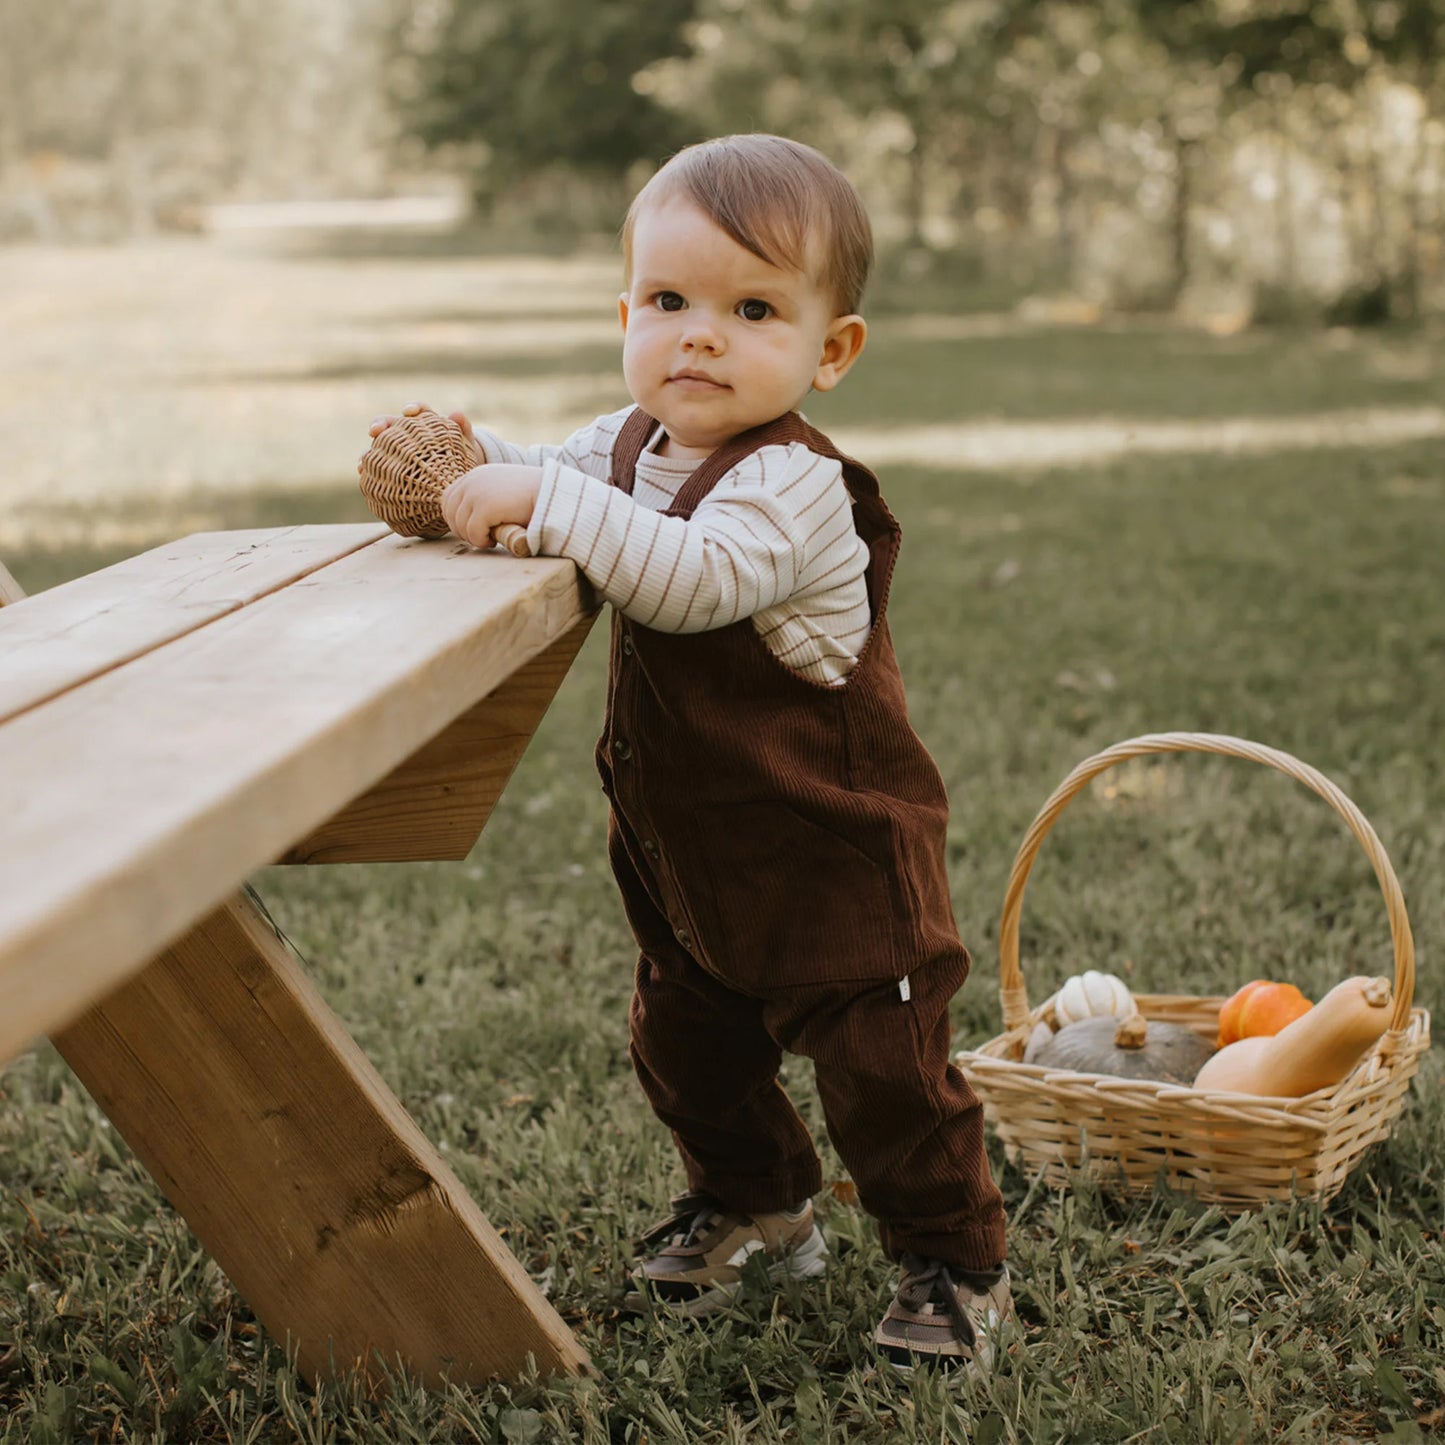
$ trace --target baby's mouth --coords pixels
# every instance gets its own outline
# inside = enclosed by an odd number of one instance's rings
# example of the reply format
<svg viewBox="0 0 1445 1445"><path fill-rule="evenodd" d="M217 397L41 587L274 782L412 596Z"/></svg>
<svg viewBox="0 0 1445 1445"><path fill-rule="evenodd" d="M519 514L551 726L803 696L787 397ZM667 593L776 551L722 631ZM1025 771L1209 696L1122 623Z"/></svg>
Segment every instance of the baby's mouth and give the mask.
<svg viewBox="0 0 1445 1445"><path fill-rule="evenodd" d="M727 390L728 386L703 372L685 369L669 376L669 382L686 390Z"/></svg>

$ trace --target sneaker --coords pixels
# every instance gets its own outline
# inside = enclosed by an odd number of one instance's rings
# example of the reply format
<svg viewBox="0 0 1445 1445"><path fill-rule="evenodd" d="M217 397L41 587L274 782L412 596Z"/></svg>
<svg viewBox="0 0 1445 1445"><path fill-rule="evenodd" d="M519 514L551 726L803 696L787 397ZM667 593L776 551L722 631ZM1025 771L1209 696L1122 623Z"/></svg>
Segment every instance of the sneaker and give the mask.
<svg viewBox="0 0 1445 1445"><path fill-rule="evenodd" d="M648 1231L639 1242L639 1249L655 1251L631 1273L637 1286L623 1301L628 1309L642 1309L648 1297L691 1317L701 1316L726 1307L742 1289L744 1267L759 1252L772 1261L767 1271L770 1279L815 1277L826 1271L828 1249L815 1222L810 1199L790 1211L750 1214L728 1208L711 1194L690 1191L671 1200L672 1214Z"/></svg>
<svg viewBox="0 0 1445 1445"><path fill-rule="evenodd" d="M937 1260L904 1253L898 1289L873 1338L880 1353L904 1372L919 1364L933 1364L943 1368L990 1368L997 1343L1015 1319L1007 1267L1002 1267L997 1281L982 1287L972 1276Z"/></svg>

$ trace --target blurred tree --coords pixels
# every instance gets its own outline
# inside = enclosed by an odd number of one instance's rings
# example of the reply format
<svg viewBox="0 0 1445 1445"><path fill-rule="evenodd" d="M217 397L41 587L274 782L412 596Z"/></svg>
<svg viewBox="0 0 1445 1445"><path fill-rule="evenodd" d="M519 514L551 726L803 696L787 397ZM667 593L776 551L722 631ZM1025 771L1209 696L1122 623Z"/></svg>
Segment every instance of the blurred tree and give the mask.
<svg viewBox="0 0 1445 1445"><path fill-rule="evenodd" d="M1010 50L994 67L995 85L983 101L986 115L1010 127L1015 154L1029 156L1031 170L1047 196L1054 229L1056 268L1064 280L1077 281L1081 216L1104 192L1129 188L1129 208L1136 213L1151 209L1141 201L1138 156L1151 157L1158 145L1150 138L1159 131L1159 118L1180 78L1173 73L1167 86L1160 82L1160 55L1141 33L1127 4L1114 0L1088 5L1049 0L1032 8L1029 25L1016 28Z"/></svg>
<svg viewBox="0 0 1445 1445"><path fill-rule="evenodd" d="M4 0L4 40L0 47L0 181L12 193L31 191L59 227L91 233L144 232L162 224L195 223L197 206L248 185L264 194L354 191L374 170L386 123L376 58L380 19L397 0L359 0L342 10L327 0L136 0L98 8L85 0ZM37 210L31 230L44 231L46 217Z"/></svg>
<svg viewBox="0 0 1445 1445"><path fill-rule="evenodd" d="M5 40L0 46L0 188L16 199L30 225L40 236L52 233L55 224L52 209L42 188L37 185L30 166L31 154L45 141L44 91L67 50L72 29L80 21L79 4L71 0L7 0L3 13Z"/></svg>
<svg viewBox="0 0 1445 1445"><path fill-rule="evenodd" d="M800 17L794 46L784 63L816 92L829 91L844 98L849 106L868 115L891 115L897 119L906 180L903 195L907 247L926 248L925 216L929 189L950 156L966 148L968 134L982 124L998 124L987 103L997 89L998 64L1037 21L1038 8L1024 0L895 0L885 5L870 0L780 0Z"/></svg>
<svg viewBox="0 0 1445 1445"><path fill-rule="evenodd" d="M709 132L764 129L781 130L836 153L840 147L857 148L874 161L890 156L900 177L896 192L909 248L927 246L927 199L942 175L957 169L964 154L975 160L976 131L1001 125L988 100L998 92L997 64L1035 22L1039 7L1022 0L726 0L699 0L698 21L687 31L691 46L684 58L656 66L641 78L671 109L700 118Z"/></svg>
<svg viewBox="0 0 1445 1445"><path fill-rule="evenodd" d="M439 5L416 8L398 30L398 44L405 61L400 98L407 127L429 147L459 146L476 159L475 182L480 193L494 192L530 174L563 167L601 177L621 177L634 162L668 153L694 134L693 127L633 85L634 76L654 61L685 51L684 27L694 14L697 0L652 0L644 7L622 0L531 0L524 6L509 0L446 0Z"/></svg>
<svg viewBox="0 0 1445 1445"><path fill-rule="evenodd" d="M1280 159L1276 195L1285 285L1296 287L1288 158L1291 146L1289 98L1309 86L1351 98L1353 105L1312 107L1312 121L1332 113L1337 123L1336 160L1344 169L1359 165L1369 210L1368 255L1361 267L1380 285L1395 292L1400 309L1413 315L1419 308L1421 232L1425 188L1434 181L1428 165L1413 167L1413 183L1407 187L1401 216L1393 226L1386 220L1377 126L1368 114L1370 90L1396 79L1411 87L1428 110L1440 108L1445 77L1445 0L1186 0L1133 0L1141 25L1164 45L1176 65L1191 62L1230 69L1244 97L1257 97L1277 136Z"/></svg>
<svg viewBox="0 0 1445 1445"><path fill-rule="evenodd" d="M656 67L642 77L675 109L704 117L713 130L772 127L816 141L865 173L892 170L892 196L903 220L905 253L927 247L930 217L953 196L952 216L980 259L988 248L1011 270L1034 265L1027 242L1042 225L1052 227L1052 271L1071 279L1089 206L1076 154L1113 148L1114 174L1132 177L1141 169L1128 158L1138 130L1157 126L1161 108L1199 107L1196 84L1183 90L1160 45L1143 35L1129 0L1042 0L763 0L702 0L690 57ZM1097 192L1110 165L1098 161L1088 181ZM1098 138L1112 127L1110 143Z"/></svg>

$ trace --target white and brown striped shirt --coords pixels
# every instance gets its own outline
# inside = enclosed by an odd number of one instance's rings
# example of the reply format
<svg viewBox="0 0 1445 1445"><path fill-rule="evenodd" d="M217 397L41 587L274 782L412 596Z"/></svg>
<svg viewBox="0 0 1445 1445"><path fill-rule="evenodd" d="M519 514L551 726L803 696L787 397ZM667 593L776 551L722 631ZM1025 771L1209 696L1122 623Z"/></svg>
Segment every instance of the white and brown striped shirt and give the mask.
<svg viewBox="0 0 1445 1445"><path fill-rule="evenodd" d="M657 455L660 426L639 458L632 497L608 485L612 449L631 407L599 418L557 446L518 447L478 428L476 435L488 462L540 466L543 480L527 537L534 555L566 556L577 563L604 599L641 625L674 633L705 631L748 618L776 658L817 684L840 684L852 669L871 629L865 581L869 552L853 527L851 505L839 462L818 455L799 443L763 447L725 474L688 519L662 516L699 462Z"/></svg>

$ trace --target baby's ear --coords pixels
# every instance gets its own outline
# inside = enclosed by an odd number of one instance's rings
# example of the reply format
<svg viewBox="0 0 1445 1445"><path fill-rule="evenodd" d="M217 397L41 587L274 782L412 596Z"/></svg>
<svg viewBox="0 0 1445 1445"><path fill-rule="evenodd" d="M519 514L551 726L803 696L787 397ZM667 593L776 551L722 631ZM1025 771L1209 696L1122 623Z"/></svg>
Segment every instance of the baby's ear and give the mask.
<svg viewBox="0 0 1445 1445"><path fill-rule="evenodd" d="M852 314L834 318L825 335L820 361L813 380L813 390L825 392L836 387L861 353L866 342L867 324L860 315Z"/></svg>

